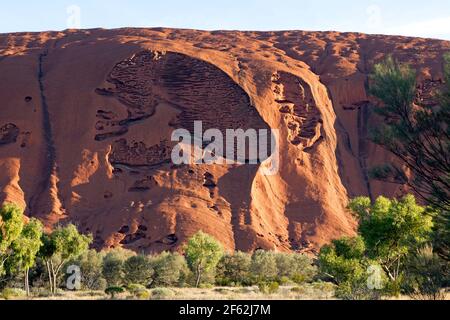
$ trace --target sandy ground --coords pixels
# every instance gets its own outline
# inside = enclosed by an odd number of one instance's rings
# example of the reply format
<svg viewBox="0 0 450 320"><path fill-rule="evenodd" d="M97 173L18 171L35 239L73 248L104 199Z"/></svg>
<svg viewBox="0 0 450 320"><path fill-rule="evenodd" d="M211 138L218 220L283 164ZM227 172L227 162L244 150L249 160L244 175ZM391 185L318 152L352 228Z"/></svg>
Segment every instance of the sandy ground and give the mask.
<svg viewBox="0 0 450 320"><path fill-rule="evenodd" d="M120 300L300 300L336 300L333 287L327 284L322 284L309 284L298 287L287 286L281 287L277 293L273 294L262 294L257 287L238 288L222 287L209 288L205 289L185 288L166 288L149 290L150 297L145 297L140 299L128 292L116 296L115 299ZM62 291L53 297L47 296L28 298L31 300L107 300L111 298L102 292L90 291L92 292L84 291L74 292ZM414 300L408 296L401 296L396 298L390 298L387 300ZM27 300L27 297L17 297L12 300ZM447 292L445 300L450 300L450 293Z"/></svg>

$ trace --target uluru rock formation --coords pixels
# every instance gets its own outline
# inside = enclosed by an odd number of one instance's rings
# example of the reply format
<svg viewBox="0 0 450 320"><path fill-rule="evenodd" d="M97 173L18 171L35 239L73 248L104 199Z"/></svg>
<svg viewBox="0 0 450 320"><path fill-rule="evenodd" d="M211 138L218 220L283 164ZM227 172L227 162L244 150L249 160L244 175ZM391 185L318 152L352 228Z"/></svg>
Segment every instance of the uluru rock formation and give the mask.
<svg viewBox="0 0 450 320"><path fill-rule="evenodd" d="M160 29L76 30L56 32L0 34L0 202L10 201L21 205L29 216L40 217L49 229L57 223L75 222L82 231L94 234L96 247L103 248L118 246L149 252L176 250L192 235L200 229L216 237L229 249L250 251L259 248L286 251L313 251L339 236L355 234L356 223L346 208L349 198L357 196L400 196L409 191L400 180L378 181L369 179L368 169L390 158L389 154L368 141L369 126L383 120L373 114L375 100L368 95L368 76L374 64L389 55L418 69L417 100L424 104L433 104L433 91L442 84L442 55L450 49L450 42L426 39L330 32L251 32L175 30ZM192 130L195 120L203 121L204 128L231 129L280 129L280 157L278 174L270 176L262 174L260 165L174 165L171 161L171 133L176 127Z"/></svg>

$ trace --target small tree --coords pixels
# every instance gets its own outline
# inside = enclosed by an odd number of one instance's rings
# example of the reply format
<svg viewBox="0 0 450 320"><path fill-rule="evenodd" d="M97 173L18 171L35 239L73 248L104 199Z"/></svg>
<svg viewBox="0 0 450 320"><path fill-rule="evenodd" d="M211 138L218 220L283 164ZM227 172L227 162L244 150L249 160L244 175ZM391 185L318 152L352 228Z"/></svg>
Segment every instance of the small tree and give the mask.
<svg viewBox="0 0 450 320"><path fill-rule="evenodd" d="M88 250L89 246L92 241L92 236L81 235L73 224L70 224L65 227L57 227L50 235L44 235L42 239L43 245L40 251L40 255L46 263L50 286L50 290L52 293L56 293L59 274L63 265L69 260L77 257Z"/></svg>
<svg viewBox="0 0 450 320"><path fill-rule="evenodd" d="M368 273L370 266L375 266L376 263L366 258L365 253L365 247L364 240L360 237L354 238L345 238L333 241L331 245L322 247L319 256L319 265L322 276L333 281L337 285L336 296L346 300L355 300L378 299L381 293L380 289L384 286L382 274L378 275L378 281L373 288L369 288L368 283L370 274Z"/></svg>
<svg viewBox="0 0 450 320"><path fill-rule="evenodd" d="M81 282L84 289L91 290L100 290L102 291L106 289L106 281L103 277L102 270L104 254L95 250L89 250L81 254L79 257L78 257L69 261L66 265L76 265L80 267L81 271Z"/></svg>
<svg viewBox="0 0 450 320"><path fill-rule="evenodd" d="M19 238L14 241L11 246L13 252L12 263L18 270L24 270L24 287L28 296L30 295L29 280L29 270L36 264L36 257L42 245L42 241L41 240L43 232L43 226L41 222L35 219L31 219L27 225L23 229Z"/></svg>
<svg viewBox="0 0 450 320"><path fill-rule="evenodd" d="M275 254L272 252L260 250L256 250L252 256L251 267L251 272L257 283L262 282L270 282L276 280L278 272L277 267Z"/></svg>
<svg viewBox="0 0 450 320"><path fill-rule="evenodd" d="M157 256L151 258L151 264L154 271L151 286L154 287L165 287L182 286L186 280L189 270L185 258L178 253L174 253L164 252Z"/></svg>
<svg viewBox="0 0 450 320"><path fill-rule="evenodd" d="M372 130L372 140L396 156L411 173L403 176L401 183L407 183L413 190L430 204L439 210L439 215L436 220L436 235L435 239L440 255L449 260L450 242L450 133L450 55L444 56L444 85L441 92L435 92L434 101L431 105L425 105L416 99L416 72L406 65L400 64L391 57L374 67L374 71L370 78L370 93L383 103L374 110L384 117L384 121ZM396 172L404 171L391 161L385 168L391 168ZM390 170L383 170L386 174Z"/></svg>
<svg viewBox="0 0 450 320"><path fill-rule="evenodd" d="M430 246L426 246L426 247L419 249L417 253L411 256L406 263L406 283L411 295L420 299L440 300L445 299L445 295L444 288L448 279L450 270L448 264L433 252L433 248Z"/></svg>
<svg viewBox="0 0 450 320"><path fill-rule="evenodd" d="M365 197L356 198L351 202L349 206L359 219L359 233L363 237L369 258L377 260L384 269L392 281L396 281L400 278L404 260L409 254L430 240L433 225L431 216L427 214L425 208L417 205L414 196L410 195L400 200L390 200L380 196L373 205L370 199Z"/></svg>
<svg viewBox="0 0 450 320"><path fill-rule="evenodd" d="M124 271L124 277L125 285L136 284L142 285L144 286L148 286L151 280L152 276L154 272L150 263L149 258L143 255L136 255L138 256L133 256L126 260L123 267Z"/></svg>
<svg viewBox="0 0 450 320"><path fill-rule="evenodd" d="M186 258L189 266L195 277L195 286L199 287L201 283L203 275L207 272L215 269L223 254L223 249L220 243L215 238L200 231L189 240L185 250Z"/></svg>
<svg viewBox="0 0 450 320"><path fill-rule="evenodd" d="M4 204L0 209L0 277L6 273L5 264L7 261L14 253L11 247L12 243L18 239L21 235L24 224L23 215L23 211L17 206L13 204Z"/></svg>
<svg viewBox="0 0 450 320"><path fill-rule="evenodd" d="M124 276L124 265L125 261L131 257L136 255L135 253L121 248L117 248L109 251L106 255L103 260L102 273L107 282L108 286L112 287L116 287L122 285L123 280Z"/></svg>
<svg viewBox="0 0 450 320"><path fill-rule="evenodd" d="M108 287L105 291L106 294L110 295L111 299L115 299L116 295L120 294L125 292L125 289L121 287Z"/></svg>
<svg viewBox="0 0 450 320"><path fill-rule="evenodd" d="M309 281L315 276L317 272L316 267L313 266L313 262L311 258L303 254L289 253L277 253L275 256L277 267L278 273L278 277L281 281L282 278L288 278L295 282L299 283Z"/></svg>
<svg viewBox="0 0 450 320"><path fill-rule="evenodd" d="M250 255L246 253L237 251L233 254L228 254L223 256L217 267L217 273L218 283L222 285L228 285L232 284L237 285L247 285L251 283L250 269L252 260Z"/></svg>

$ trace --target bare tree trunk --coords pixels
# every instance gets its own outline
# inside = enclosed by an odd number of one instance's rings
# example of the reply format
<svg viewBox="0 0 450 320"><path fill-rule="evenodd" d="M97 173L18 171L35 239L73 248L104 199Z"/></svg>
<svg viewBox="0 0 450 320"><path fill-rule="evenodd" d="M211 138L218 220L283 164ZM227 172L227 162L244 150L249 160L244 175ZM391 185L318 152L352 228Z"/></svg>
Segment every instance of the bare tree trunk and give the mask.
<svg viewBox="0 0 450 320"><path fill-rule="evenodd" d="M25 287L26 293L28 297L30 296L29 279L29 268L26 268L25 273Z"/></svg>
<svg viewBox="0 0 450 320"><path fill-rule="evenodd" d="M58 277L58 275L60 272L62 268L66 262L65 260L62 260L60 264L56 266L56 268L52 265L53 277L54 284L53 286L55 295L57 293L58 285L57 281Z"/></svg>
<svg viewBox="0 0 450 320"><path fill-rule="evenodd" d="M197 272L196 287L197 289L200 285L201 277L201 270L200 263L197 267L196 274Z"/></svg>
<svg viewBox="0 0 450 320"><path fill-rule="evenodd" d="M28 297L28 294L29 296L27 289L27 269L25 269L24 282L24 289L26 292Z"/></svg>
<svg viewBox="0 0 450 320"><path fill-rule="evenodd" d="M50 261L46 261L48 275L50 288L50 292L53 293L53 288L52 271L50 265Z"/></svg>
<svg viewBox="0 0 450 320"><path fill-rule="evenodd" d="M56 294L57 292L57 276L52 260L50 263L52 275L53 284L52 288L53 286L53 294Z"/></svg>

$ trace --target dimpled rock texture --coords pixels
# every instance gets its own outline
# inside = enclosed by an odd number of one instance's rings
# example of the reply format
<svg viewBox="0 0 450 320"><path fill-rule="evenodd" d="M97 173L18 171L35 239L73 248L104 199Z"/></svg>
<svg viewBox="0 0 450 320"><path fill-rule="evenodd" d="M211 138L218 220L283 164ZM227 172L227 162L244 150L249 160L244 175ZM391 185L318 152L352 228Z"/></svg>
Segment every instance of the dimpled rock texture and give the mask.
<svg viewBox="0 0 450 320"><path fill-rule="evenodd" d="M15 202L24 208L27 215L40 218L50 230L56 224L74 222L84 232L93 233L96 248L124 247L138 251L155 252L180 249L189 237L201 229L219 239L227 249L250 251L258 248L283 251L316 252L323 245L338 237L355 234L356 222L346 207L350 198L361 195L400 196L410 191L398 180L378 181L369 178L369 169L392 156L368 141L369 127L383 121L372 112L376 101L367 93L368 75L375 64L389 55L418 69L417 102L428 106L435 103L434 91L442 85L442 55L450 49L449 42L426 39L330 32L246 32L159 29L71 30L57 32L0 34L0 202ZM225 133L227 129L279 129L279 171L274 175L264 175L260 165L175 165L171 162L172 130L183 128L193 133L194 121L203 121L203 130L215 128Z"/></svg>

